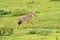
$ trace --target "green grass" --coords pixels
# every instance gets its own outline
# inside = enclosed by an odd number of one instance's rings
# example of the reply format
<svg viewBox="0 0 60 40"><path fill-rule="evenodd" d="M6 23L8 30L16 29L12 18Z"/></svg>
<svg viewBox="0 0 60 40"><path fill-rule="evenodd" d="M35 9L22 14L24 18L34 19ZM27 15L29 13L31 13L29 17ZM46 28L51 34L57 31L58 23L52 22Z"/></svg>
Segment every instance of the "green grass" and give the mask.
<svg viewBox="0 0 60 40"><path fill-rule="evenodd" d="M13 33L11 36L0 36L0 39L5 40L56 40L56 37L59 38L57 40L60 40L60 30L59 32L60 28L60 1L50 2L52 1L46 0L37 0L39 1L35 0L0 0L0 9L2 9L9 10L13 12L15 9L19 8L20 9L25 8L23 9L28 9L30 11L34 11L32 10L37 11L41 12L36 14L39 16L33 18L33 20L32 20L34 24L34 25L29 24L31 23L24 23L26 22L22 23L25 24L23 25L27 27L25 28L27 29L23 28L22 24L20 27L19 25L20 28L19 29L17 28L18 26L17 24L19 16L12 16L11 18L11 15L7 15L3 17L0 18L0 28L9 27L7 28L11 27L14 28ZM43 36L39 34L26 34L31 30L35 30L36 32L42 29L49 28L49 27L52 28L52 33L49 33L51 34L47 36ZM32 3L30 4L27 3L32 1L34 1L33 5ZM59 33L56 33L57 30ZM57 29L58 26L59 29Z"/></svg>
<svg viewBox="0 0 60 40"><path fill-rule="evenodd" d="M49 36L45 37L47 36L43 36L33 35L26 35L22 36L15 36L17 37L13 36L8 36L4 37L4 40L56 40L55 38L57 37L53 36ZM59 36L58 39L60 39ZM6 39L6 38L7 38L8 39Z"/></svg>

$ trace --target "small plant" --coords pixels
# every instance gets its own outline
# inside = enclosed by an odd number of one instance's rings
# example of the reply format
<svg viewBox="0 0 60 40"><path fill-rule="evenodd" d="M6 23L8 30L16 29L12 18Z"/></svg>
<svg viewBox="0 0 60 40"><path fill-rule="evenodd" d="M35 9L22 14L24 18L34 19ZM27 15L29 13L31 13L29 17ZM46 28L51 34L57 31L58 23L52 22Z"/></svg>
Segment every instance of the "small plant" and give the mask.
<svg viewBox="0 0 60 40"><path fill-rule="evenodd" d="M31 30L27 33L32 34L36 34L36 31L35 30Z"/></svg>
<svg viewBox="0 0 60 40"><path fill-rule="evenodd" d="M7 36L12 34L13 32L13 28L1 28L0 31L0 36Z"/></svg>
<svg viewBox="0 0 60 40"><path fill-rule="evenodd" d="M44 29L46 30L41 30L37 32L38 34L42 35L46 35L46 36L50 34L51 32L51 30Z"/></svg>
<svg viewBox="0 0 60 40"><path fill-rule="evenodd" d="M7 15L11 13L11 11L4 10L0 10L0 15Z"/></svg>

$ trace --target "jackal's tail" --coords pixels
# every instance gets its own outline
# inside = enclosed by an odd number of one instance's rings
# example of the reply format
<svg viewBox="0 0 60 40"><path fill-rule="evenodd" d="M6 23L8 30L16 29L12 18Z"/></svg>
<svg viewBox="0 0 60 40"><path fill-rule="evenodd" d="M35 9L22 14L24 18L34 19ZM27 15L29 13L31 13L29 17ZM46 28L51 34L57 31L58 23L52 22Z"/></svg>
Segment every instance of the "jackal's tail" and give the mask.
<svg viewBox="0 0 60 40"><path fill-rule="evenodd" d="M19 21L18 24L19 25L23 22L21 21Z"/></svg>

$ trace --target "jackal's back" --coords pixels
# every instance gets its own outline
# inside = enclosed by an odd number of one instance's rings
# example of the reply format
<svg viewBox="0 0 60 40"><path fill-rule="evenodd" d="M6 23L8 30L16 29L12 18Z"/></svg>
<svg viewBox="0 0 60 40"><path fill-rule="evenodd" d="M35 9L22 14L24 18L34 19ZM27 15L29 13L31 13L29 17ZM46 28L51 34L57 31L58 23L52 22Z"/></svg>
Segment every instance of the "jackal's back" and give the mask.
<svg viewBox="0 0 60 40"><path fill-rule="evenodd" d="M25 16L20 16L20 19L24 21L29 22L31 18L29 16L23 15Z"/></svg>

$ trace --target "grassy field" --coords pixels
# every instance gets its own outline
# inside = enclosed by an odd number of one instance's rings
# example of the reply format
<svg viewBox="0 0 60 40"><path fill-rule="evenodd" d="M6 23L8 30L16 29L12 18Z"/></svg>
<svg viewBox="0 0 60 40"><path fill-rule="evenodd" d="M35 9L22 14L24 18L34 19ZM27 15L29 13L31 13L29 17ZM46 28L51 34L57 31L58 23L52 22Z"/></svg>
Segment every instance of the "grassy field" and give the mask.
<svg viewBox="0 0 60 40"><path fill-rule="evenodd" d="M0 40L60 40L60 1L50 1L50 0L0 0L0 9L9 10L13 12L14 10L18 8L18 9L21 9L23 8L29 10L29 11L33 11L33 10L41 13L36 13L37 14L37 17L34 17L32 21L33 21L34 25L31 25L30 23L25 23L25 22L23 23L25 27L26 26L26 28L23 27L22 25L19 27L19 29L17 28L19 26L17 24L19 16L4 15L3 17L0 17L0 28L13 28L13 34L9 36L0 36ZM52 32L48 33L49 35L46 35L47 32L44 32L40 30L43 30L46 31L46 30L50 30ZM33 32L37 32L35 34L32 34L28 32L34 31ZM43 33L45 33L45 35ZM33 2L32 2L33 1ZM12 13L13 14L13 13ZM41 31L41 32L40 31ZM40 32L40 33L39 33ZM42 34L41 33L42 33Z"/></svg>

